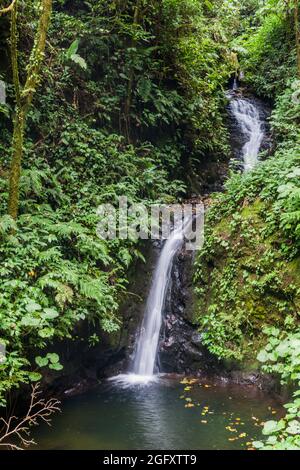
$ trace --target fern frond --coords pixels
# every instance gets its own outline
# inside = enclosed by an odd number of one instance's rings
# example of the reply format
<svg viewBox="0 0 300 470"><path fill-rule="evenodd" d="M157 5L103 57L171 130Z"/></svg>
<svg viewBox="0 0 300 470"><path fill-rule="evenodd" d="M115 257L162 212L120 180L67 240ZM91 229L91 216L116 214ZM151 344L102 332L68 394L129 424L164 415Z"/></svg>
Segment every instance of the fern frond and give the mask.
<svg viewBox="0 0 300 470"><path fill-rule="evenodd" d="M0 217L0 235L4 235L8 233L12 230L16 230L17 228L16 223L13 218L8 215L3 215L5 216Z"/></svg>

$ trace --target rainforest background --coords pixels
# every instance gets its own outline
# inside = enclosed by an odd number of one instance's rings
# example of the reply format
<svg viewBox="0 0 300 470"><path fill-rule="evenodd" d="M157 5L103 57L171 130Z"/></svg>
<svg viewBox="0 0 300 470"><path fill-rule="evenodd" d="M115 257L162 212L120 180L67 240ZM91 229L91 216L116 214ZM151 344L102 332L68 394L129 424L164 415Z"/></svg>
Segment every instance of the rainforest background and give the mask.
<svg viewBox="0 0 300 470"><path fill-rule="evenodd" d="M0 338L6 349L6 358L0 365L0 393L2 407L6 406L8 397L25 384L42 380L43 372L48 366L59 374L63 367L54 345L59 341L70 341L79 336L82 322L89 322L88 347L92 348L109 335L116 336L122 327L119 305L127 294L128 274L137 259L143 259L143 250L136 240L101 241L96 235L97 205L104 203L117 203L118 196L126 195L130 202L175 202L223 188L212 200L208 214L205 248L196 259L194 281L197 298L194 320L209 350L227 363L238 361L246 367L256 367L262 362L265 371L275 373L295 388L295 396L284 419L267 423L264 441L256 443L257 448L300 448L300 400L297 385L300 379L299 284L300 189L299 182L299 81L300 77L299 4L297 0L254 0L232 1L187 0L117 1L18 0L0 2L0 78L5 85L6 99L0 106ZM233 163L231 171L228 164L232 156L227 123L225 91L233 77L242 70L244 77L243 86L268 102L273 110L270 119L271 147L255 171L243 175Z"/></svg>

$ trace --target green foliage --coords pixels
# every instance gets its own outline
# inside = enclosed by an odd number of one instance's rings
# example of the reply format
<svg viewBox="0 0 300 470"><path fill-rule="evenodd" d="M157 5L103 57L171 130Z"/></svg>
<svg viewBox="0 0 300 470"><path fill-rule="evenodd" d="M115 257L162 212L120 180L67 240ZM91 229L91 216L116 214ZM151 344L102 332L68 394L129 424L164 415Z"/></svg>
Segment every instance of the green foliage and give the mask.
<svg viewBox="0 0 300 470"><path fill-rule="evenodd" d="M233 44L238 47L242 47L243 50L240 56L241 66L245 73L247 81L257 93L272 100L285 90L288 81L297 76L295 40L295 36L292 11L287 9L286 2L269 0L256 10L256 17L252 18L252 24L247 24L244 34L235 40Z"/></svg>
<svg viewBox="0 0 300 470"><path fill-rule="evenodd" d="M7 362L0 367L0 375L5 390L30 377L30 372L15 375L13 380L6 380L10 365L15 368L16 360L12 364L10 358L19 358L21 367L30 365L23 359L31 349L47 347L48 343L56 338L72 338L79 322L86 320L99 323L104 331L111 333L118 330L121 322L117 315L118 304L127 282L127 267L136 259L141 256L134 240L104 242L96 236L97 219L96 208L102 202L116 202L119 195L127 195L130 202L172 199L180 191L184 189L180 182L168 182L166 171L158 167L151 156L152 148L150 144L139 149L124 145L122 137L111 135L107 137L100 132L89 127L78 118L77 122L59 130L60 147L52 146L47 139L39 146L39 153L46 155L45 159L39 158L32 149L28 154L21 181L22 211L17 225L5 214L0 220L1 245L0 243L1 275L0 297L1 337L7 348ZM3 214L5 210L5 198L1 202ZM7 187L2 179L4 195ZM49 368L57 370L58 364Z"/></svg>
<svg viewBox="0 0 300 470"><path fill-rule="evenodd" d="M275 373L280 375L283 384L296 383L299 388L300 384L300 331L293 318L287 317L285 321L285 325L286 329L279 330L278 328L266 328L264 331L268 339L267 344L264 349L259 352L258 359L263 365L263 371L270 373ZM269 421L265 423L263 430L263 434L269 437L264 441L257 441L253 443L255 447L262 450L300 450L300 390L296 390L293 395L293 401L284 405L287 411L286 416L278 421Z"/></svg>
<svg viewBox="0 0 300 470"><path fill-rule="evenodd" d="M17 224L6 214L10 157L11 121L14 102L10 69L7 63L1 64L0 75L7 85L7 105L0 107L0 138L0 340L6 345L7 355L4 363L0 365L0 403L4 404L8 392L24 383L39 380L45 366L59 372L63 366L52 348L56 341L75 338L82 322L87 321L95 327L87 341L90 347L97 345L104 334L117 332L123 324L117 309L128 285L128 268L138 259L144 259L136 240L101 241L96 235L97 218L96 207L102 203L117 204L118 196L127 196L129 203L172 202L186 194L186 180L198 180L201 168L208 161L227 159L229 152L224 115L225 106L224 89L230 76L237 69L231 50L239 53L249 82L260 94L272 98L280 92L272 119L277 148L275 156L248 175L232 175L223 194L217 196L208 216L206 244L197 261L195 278L199 300L198 318L205 344L220 357L242 359L250 350L255 351L260 338L262 324L282 326L285 315L296 317L299 301L299 106L292 98L295 91L295 55L287 18L268 1L260 11L261 18L252 15L262 3L258 0L240 1L163 0L118 2L107 0L72 1L56 0L42 76L42 84L28 117L23 169L20 182L21 200L20 215ZM32 43L36 19L34 2L22 2L19 18L20 69L25 70L28 45ZM7 49L7 35L0 33L0 51ZM232 36L238 28L244 29L244 37L231 42ZM294 411L290 410L289 429L296 430ZM275 433L280 425L272 423L267 426L266 432ZM269 359L268 350L259 359Z"/></svg>
<svg viewBox="0 0 300 470"><path fill-rule="evenodd" d="M300 248L299 228L300 204L299 194L300 186L299 172L300 164L299 102L293 98L295 91L295 86L293 81L278 98L271 118L271 122L274 138L275 154L267 160L261 163L251 172L244 174L232 174L227 183L224 193L216 195L206 218L206 240L204 248L199 255L196 264L195 282L199 300L197 319L201 327L204 342L212 352L223 358L240 360L244 358L251 359L262 343L262 325L276 325L283 328L285 315L296 316L300 306L299 264Z"/></svg>
<svg viewBox="0 0 300 470"><path fill-rule="evenodd" d="M70 46L68 50L67 50L65 54L66 60L71 60L75 63L79 65L82 69L86 70L87 69L87 65L85 60L77 53L79 45L79 41L77 38Z"/></svg>
<svg viewBox="0 0 300 470"><path fill-rule="evenodd" d="M300 88L298 80L288 80L288 85L283 92L277 97L276 104L276 108L275 108L271 118L271 123L276 140L276 144L281 148L292 147L299 142L300 108L299 90Z"/></svg>
<svg viewBox="0 0 300 470"><path fill-rule="evenodd" d="M42 72L42 82L28 116L20 190L20 217L16 223L6 215L10 159L11 121L14 103L11 70L5 63L0 72L7 86L7 104L1 114L0 201L0 338L6 344L7 355L5 363L0 365L1 399L12 389L40 377L35 366L47 365L56 371L60 365L47 353L54 341L75 338L81 321L89 321L96 327L89 340L91 346L97 344L103 334L117 332L122 322L118 314L118 304L125 294L130 264L143 257L135 240L100 241L96 234L97 219L96 208L101 203L117 203L118 196L127 196L129 202L172 202L181 198L187 189L182 179L191 157L191 147L201 147L202 157L209 151L220 153L227 143L220 110L222 106L222 82L227 76L225 39L214 35L221 28L222 16L217 9L198 1L173 2L142 1L143 14L134 22L135 2L112 2L108 1L68 2L63 0L54 2L54 10L48 37L47 51ZM25 70L29 45L32 41L37 16L32 2L23 2L19 15L19 52L20 70ZM185 76L193 70L193 46L197 47L197 67L191 89ZM212 115L220 131L220 137L206 134ZM132 89L129 132L125 107L130 84ZM215 20L216 25L202 33L207 17ZM0 35L0 48L7 49L7 37ZM36 352L40 355L37 363L29 362ZM185 131L191 125L194 129L192 133ZM195 43L195 29L200 39Z"/></svg>
<svg viewBox="0 0 300 470"><path fill-rule="evenodd" d="M200 160L209 155L221 158L228 152L227 132L224 123L224 111L225 103L223 86L227 81L232 71L229 56L229 17L230 6L223 2L203 3L196 0L186 0L181 2L170 0L165 0L163 4L165 13L170 25L177 32L178 40L175 34L168 38L175 55L173 59L176 64L176 74L184 91L188 106L188 114L187 119L189 127L189 132L193 137L194 154L191 164L197 169ZM234 22L234 14L231 21Z"/></svg>
<svg viewBox="0 0 300 470"><path fill-rule="evenodd" d="M263 367L265 371L273 373L274 372L280 375L284 383L288 383L289 380L300 381L300 333L296 326L293 318L288 316L285 321L285 326L289 325L289 331L281 330L277 328L265 328L264 332L268 337L268 342L266 347L259 352L258 359L261 363L266 364Z"/></svg>
<svg viewBox="0 0 300 470"><path fill-rule="evenodd" d="M54 353L48 353L45 357L37 356L35 359L36 364L41 368L44 367L49 366L49 369L59 371L63 369L63 367L60 363L58 354Z"/></svg>
<svg viewBox="0 0 300 470"><path fill-rule="evenodd" d="M299 222L298 215L299 201L297 197L299 189L299 179L297 175L299 167L299 145L292 150L280 151L249 174L233 176L228 182L225 193L217 196L206 220L206 240L204 248L197 259L195 279L199 300L198 317L203 333L203 338L209 349L220 357L241 359L245 355L254 355L253 341L259 344L262 324L282 324L284 314L296 314L299 303L300 288L299 281Z"/></svg>

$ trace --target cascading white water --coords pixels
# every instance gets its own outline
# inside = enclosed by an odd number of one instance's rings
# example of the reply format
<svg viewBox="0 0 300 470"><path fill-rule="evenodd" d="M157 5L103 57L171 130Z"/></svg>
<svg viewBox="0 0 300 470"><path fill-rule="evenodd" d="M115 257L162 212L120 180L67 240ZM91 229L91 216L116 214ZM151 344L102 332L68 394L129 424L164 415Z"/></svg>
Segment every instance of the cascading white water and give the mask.
<svg viewBox="0 0 300 470"><path fill-rule="evenodd" d="M234 116L247 140L242 150L242 154L244 165L244 170L247 171L252 170L258 162L258 156L264 136L263 126L258 109L247 99L236 96L231 97L230 106L231 111Z"/></svg>
<svg viewBox="0 0 300 470"><path fill-rule="evenodd" d="M163 311L168 286L170 282L172 268L174 256L181 246L183 242L183 232L181 228L174 231L171 238L166 241L160 256L155 272L150 292L148 297L144 319L138 340L133 372L137 375L151 377L154 373L157 350L162 321Z"/></svg>
<svg viewBox="0 0 300 470"><path fill-rule="evenodd" d="M174 230L172 236L166 241L159 258L146 306L145 313L141 329L138 337L132 373L123 374L111 379L126 386L135 383L145 383L152 382L157 377L155 374L155 366L166 297L171 278L171 274L174 258L183 243L186 225L180 224L179 228ZM258 109L248 100L244 98L240 98L236 92L238 88L237 80L234 81L233 92L229 94L231 111L234 116L247 140L242 151L245 171L252 170L257 163L259 151L264 137L263 126Z"/></svg>
<svg viewBox="0 0 300 470"><path fill-rule="evenodd" d="M173 231L169 239L167 239L161 252L155 271L149 295L147 301L144 318L137 341L136 350L132 373L118 376L114 380L124 384L137 383L147 383L155 380L155 366L159 340L163 317L164 309L168 287L170 283L174 258L184 241L184 235L187 224L181 224Z"/></svg>

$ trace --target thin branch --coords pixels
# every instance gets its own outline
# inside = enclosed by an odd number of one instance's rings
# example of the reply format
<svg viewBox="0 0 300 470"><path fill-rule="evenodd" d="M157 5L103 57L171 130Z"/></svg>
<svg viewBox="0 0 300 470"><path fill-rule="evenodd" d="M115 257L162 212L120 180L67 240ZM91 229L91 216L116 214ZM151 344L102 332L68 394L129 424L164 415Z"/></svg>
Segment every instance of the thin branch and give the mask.
<svg viewBox="0 0 300 470"><path fill-rule="evenodd" d="M51 421L50 416L60 410L59 406L60 402L54 398L47 400L38 397L43 393L39 389L39 385L37 384L32 387L30 403L25 418L19 419L15 416L10 416L8 420L1 418L0 421L4 424L2 434L0 437L0 446L13 450L23 450L23 449L36 444L34 440L30 438L30 430L32 426L37 426L39 420L43 421L49 425L51 425ZM15 439L19 440L19 445L14 442Z"/></svg>
<svg viewBox="0 0 300 470"><path fill-rule="evenodd" d="M16 0L13 0L11 4L7 7L0 10L0 16L5 14L8 13L13 10L14 6L15 6Z"/></svg>

